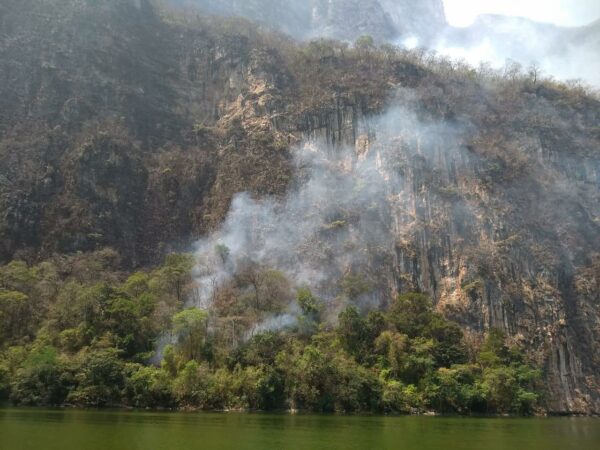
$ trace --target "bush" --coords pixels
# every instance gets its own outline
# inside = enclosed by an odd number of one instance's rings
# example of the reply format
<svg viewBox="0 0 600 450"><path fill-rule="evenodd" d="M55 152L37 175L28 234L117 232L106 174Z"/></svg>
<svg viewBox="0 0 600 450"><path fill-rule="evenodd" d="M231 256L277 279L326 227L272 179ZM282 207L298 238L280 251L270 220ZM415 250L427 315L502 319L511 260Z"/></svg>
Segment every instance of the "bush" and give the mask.
<svg viewBox="0 0 600 450"><path fill-rule="evenodd" d="M95 407L110 406L118 406L121 402L121 392L125 386L124 362L120 358L120 351L114 348L105 348L101 349L91 349L84 352L74 366L76 387L68 394L67 401L78 405Z"/></svg>
<svg viewBox="0 0 600 450"><path fill-rule="evenodd" d="M207 403L206 395L210 374L208 370L197 362L193 360L188 362L179 373L177 377L174 381L173 390L176 399L179 404L185 406L191 406L202 407Z"/></svg>
<svg viewBox="0 0 600 450"><path fill-rule="evenodd" d="M0 357L0 402L4 400L8 399L10 392L10 376L9 369L5 361Z"/></svg>
<svg viewBox="0 0 600 450"><path fill-rule="evenodd" d="M173 405L174 401L172 393L172 379L169 373L164 370L149 366L144 366L140 364L128 364L125 368L126 377L123 395L125 402L131 406L140 408L169 407Z"/></svg>
<svg viewBox="0 0 600 450"><path fill-rule="evenodd" d="M423 335L426 327L432 322L433 318L432 304L429 298L423 294L417 293L413 293L400 296L395 300L391 306L389 313L389 319L399 332L407 335L412 338Z"/></svg>
<svg viewBox="0 0 600 450"><path fill-rule="evenodd" d="M31 406L40 405L59 405L63 403L68 391L68 377L59 361L57 349L50 346L44 346L32 350L20 369L18 369L11 384L10 393L11 400L16 404Z"/></svg>

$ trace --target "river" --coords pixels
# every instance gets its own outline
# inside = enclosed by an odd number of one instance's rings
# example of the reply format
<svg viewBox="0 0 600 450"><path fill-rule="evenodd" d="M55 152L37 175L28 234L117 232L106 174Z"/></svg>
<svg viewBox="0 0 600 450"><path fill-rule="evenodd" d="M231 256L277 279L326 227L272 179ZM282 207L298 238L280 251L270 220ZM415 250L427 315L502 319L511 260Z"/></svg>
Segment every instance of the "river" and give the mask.
<svg viewBox="0 0 600 450"><path fill-rule="evenodd" d="M0 409L0 450L7 450L301 450L439 450L571 450L600 450L600 419L588 418L495 418L346 416L222 413L178 413L110 411L17 409Z"/></svg>

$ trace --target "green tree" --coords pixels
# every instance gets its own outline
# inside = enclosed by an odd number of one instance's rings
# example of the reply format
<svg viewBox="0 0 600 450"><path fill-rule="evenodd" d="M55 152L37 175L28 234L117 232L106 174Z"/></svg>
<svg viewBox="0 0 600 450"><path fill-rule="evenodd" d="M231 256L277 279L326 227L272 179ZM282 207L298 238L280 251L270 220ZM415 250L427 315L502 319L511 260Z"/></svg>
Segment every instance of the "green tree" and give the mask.
<svg viewBox="0 0 600 450"><path fill-rule="evenodd" d="M299 329L302 334L307 335L313 334L321 321L325 306L322 300L315 296L308 287L302 287L297 289L296 299L302 313L299 319Z"/></svg>
<svg viewBox="0 0 600 450"><path fill-rule="evenodd" d="M483 369L482 379L478 381L478 387L486 403L487 411L491 412L528 414L533 410L537 402L538 397L533 390L534 384L540 376L540 372L532 367L525 363L525 358L521 350L516 346L510 347L506 345L506 336L501 330L492 329L488 334L478 358L478 363Z"/></svg>
<svg viewBox="0 0 600 450"><path fill-rule="evenodd" d="M193 360L187 362L174 381L173 391L177 401L182 405L191 406L200 406L203 402L206 389L205 384L208 378L200 371L201 367L199 363Z"/></svg>
<svg viewBox="0 0 600 450"><path fill-rule="evenodd" d="M195 262L193 256L189 254L171 254L166 257L165 263L161 269L161 271L164 275L167 283L174 293L179 302L183 302L186 291L186 287L191 283L191 272Z"/></svg>
<svg viewBox="0 0 600 450"><path fill-rule="evenodd" d="M471 411L485 412L481 409L485 401L475 383L480 378L481 374L476 366L468 365L456 365L451 368L439 368L436 372L426 390L429 405L437 411L457 413L467 413Z"/></svg>
<svg viewBox="0 0 600 450"><path fill-rule="evenodd" d="M418 293L412 293L398 296L391 306L389 313L389 319L399 332L407 335L412 338L423 335L426 327L430 324L433 319L433 314L431 301L426 295Z"/></svg>
<svg viewBox="0 0 600 450"><path fill-rule="evenodd" d="M31 269L24 261L13 261L8 264L0 267L0 288L7 290L18 291L26 293L32 292L38 279L38 273L37 269L33 267Z"/></svg>
<svg viewBox="0 0 600 450"><path fill-rule="evenodd" d="M304 315L312 317L316 320L320 320L320 315L323 311L323 304L321 300L315 296L313 294L310 289L306 287L302 287L297 290L297 300L300 307Z"/></svg>
<svg viewBox="0 0 600 450"><path fill-rule="evenodd" d="M154 299L149 294L143 294L134 299L129 298L115 293L116 295L110 299L105 309L104 327L115 335L115 342L116 346L124 351L124 356L130 357L142 352L147 352L152 350L154 340L158 333L158 330L151 323L148 319L154 309Z"/></svg>
<svg viewBox="0 0 600 450"><path fill-rule="evenodd" d="M224 244L217 244L215 247L215 253L220 259L222 264L226 264L229 259L231 251L230 251L229 247Z"/></svg>
<svg viewBox="0 0 600 450"><path fill-rule="evenodd" d="M385 331L376 339L374 348L380 357L379 363L383 368L388 369L395 378L399 378L401 375L408 355L409 345L409 340L407 336L393 331Z"/></svg>
<svg viewBox="0 0 600 450"><path fill-rule="evenodd" d="M369 292L372 288L371 284L361 275L355 274L349 274L344 277L341 282L341 286L344 293L350 300L357 300L361 296Z"/></svg>
<svg viewBox="0 0 600 450"><path fill-rule="evenodd" d="M149 283L150 278L148 274L144 272L135 272L134 274L130 275L126 281L123 286L123 290L131 297L137 297L148 292L150 290Z"/></svg>
<svg viewBox="0 0 600 450"><path fill-rule="evenodd" d="M353 306L349 306L341 312L338 318L338 325L337 329L343 348L351 354L357 356L361 354L364 348L365 340L365 322L357 308Z"/></svg>
<svg viewBox="0 0 600 450"><path fill-rule="evenodd" d="M13 341L22 337L28 334L29 324L29 314L30 310L29 303L29 297L24 293L17 291L0 291L0 342L6 341Z"/></svg>
<svg viewBox="0 0 600 450"><path fill-rule="evenodd" d="M464 334L462 330L458 325L443 318L440 314L434 313L431 317L431 321L426 325L423 331L424 335L433 339L436 343L434 351L436 366L441 367L449 367L455 364L461 364L466 363L468 358L467 349L464 339Z"/></svg>
<svg viewBox="0 0 600 450"><path fill-rule="evenodd" d="M179 338L179 345L185 358L189 360L199 359L206 339L206 326L208 316L206 312L196 308L189 308L177 313L173 318L173 331Z"/></svg>
<svg viewBox="0 0 600 450"><path fill-rule="evenodd" d="M365 52L366 51L371 51L375 49L375 42L372 36L368 35L362 35L355 40L354 46L357 50Z"/></svg>
<svg viewBox="0 0 600 450"><path fill-rule="evenodd" d="M165 407L172 406L174 402L172 391L172 377L167 371L153 367L139 364L130 363L125 366L126 377L123 394L125 399L129 405L140 408L149 407Z"/></svg>
<svg viewBox="0 0 600 450"><path fill-rule="evenodd" d="M67 394L67 379L60 364L57 350L53 347L45 345L40 347L34 347L21 367L16 373L12 381L10 392L12 401L17 404L30 406L43 405L59 405L63 403Z"/></svg>
<svg viewBox="0 0 600 450"><path fill-rule="evenodd" d="M0 357L0 402L1 402L7 399L10 393L10 377L9 370L4 360Z"/></svg>
<svg viewBox="0 0 600 450"><path fill-rule="evenodd" d="M124 364L120 357L119 350L112 348L101 348L97 349L90 349L83 353L73 364L72 369L75 373L75 379L76 387L68 394L67 401L79 405L97 407L118 405L121 401L121 392L125 384Z"/></svg>

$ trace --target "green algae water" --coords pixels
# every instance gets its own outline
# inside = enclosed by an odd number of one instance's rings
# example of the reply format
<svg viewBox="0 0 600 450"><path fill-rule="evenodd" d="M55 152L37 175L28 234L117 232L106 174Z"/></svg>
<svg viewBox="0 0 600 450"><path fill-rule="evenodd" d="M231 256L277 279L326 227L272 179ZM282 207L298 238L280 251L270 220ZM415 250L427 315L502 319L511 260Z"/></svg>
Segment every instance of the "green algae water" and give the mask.
<svg viewBox="0 0 600 450"><path fill-rule="evenodd" d="M600 450L600 420L591 418L464 418L328 416L302 415L232 414L129 412L67 410L0 409L0 450L194 450L198 449L233 450L384 450L388 449L409 450L498 450L502 449L517 450Z"/></svg>

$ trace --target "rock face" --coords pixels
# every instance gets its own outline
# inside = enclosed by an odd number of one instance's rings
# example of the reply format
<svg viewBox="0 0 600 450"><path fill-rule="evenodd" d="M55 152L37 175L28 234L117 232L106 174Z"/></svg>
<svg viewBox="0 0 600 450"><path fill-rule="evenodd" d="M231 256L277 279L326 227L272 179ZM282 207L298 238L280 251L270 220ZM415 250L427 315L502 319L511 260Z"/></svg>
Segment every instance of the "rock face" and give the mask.
<svg viewBox="0 0 600 450"><path fill-rule="evenodd" d="M420 45L427 46L435 36L447 27L443 0L433 0L413 2L409 1L383 0L378 0L384 10L390 17L396 28L399 38L418 37Z"/></svg>
<svg viewBox="0 0 600 450"><path fill-rule="evenodd" d="M368 157L380 161L378 178L397 177L401 182L373 212L373 220L393 238L383 249L358 249L370 260L362 269L379 287L382 300L397 292L428 291L444 314L461 324L475 342L490 327L501 327L543 367L548 390L546 408L553 412L600 412L600 136L600 102L583 91L516 75L500 80L425 63L417 58L349 51L342 46L303 49L252 28L221 31L221 23L157 14L146 1L18 0L0 5L0 223L0 259L41 259L51 254L115 247L131 266L151 264L172 248L184 248L223 221L235 193L247 191L256 197L277 198L294 186L293 148L300 142L323 142L326 153L354 148L349 167ZM443 124L446 133L440 134L436 126L402 127L386 114L389 106L408 108L426 123ZM362 231L349 212L348 240ZM398 23L390 13L384 13L386 23ZM343 274L353 267L338 267Z"/></svg>
<svg viewBox="0 0 600 450"><path fill-rule="evenodd" d="M436 299L438 309L476 336L489 328L500 328L530 349L530 354L544 370L548 390L547 409L553 413L598 411L600 407L599 360L596 356L600 342L600 159L598 135L584 144L560 117L567 118L548 104L547 93L537 89L537 94L520 97L517 116L508 118L494 106L478 111L483 115L499 113L496 131L476 137L454 136L432 131L437 137L425 134L428 127L401 128L401 120L390 128L388 121L364 116L351 107L340 109L328 121L303 135L309 140L330 143L330 151L342 143L355 146L355 154L347 165L356 165L369 156L380 162L382 180L400 179L400 185L391 182L384 206L378 213L377 226L390 232L386 250L365 248L371 262L356 269L350 263L340 271L366 270L372 282L393 292L425 291ZM349 242L362 242L361 235L370 231L361 227L365 210L351 210L344 217L362 217L346 231ZM429 95L410 90L408 105L417 95L421 105ZM534 125L551 121L557 134ZM469 121L481 130L487 126L471 114ZM327 260L328 247L316 260Z"/></svg>
<svg viewBox="0 0 600 450"><path fill-rule="evenodd" d="M377 39L383 40L392 39L397 35L398 31L390 17L384 9L378 0L369 0L365 1L357 0L346 1L342 0L318 0L313 2L311 9L312 13L309 36L321 36L354 41L360 35L371 35Z"/></svg>
<svg viewBox="0 0 600 450"><path fill-rule="evenodd" d="M379 40L394 40L401 37L417 36L425 42L446 25L442 0L428 0L416 2L404 0L296 0L284 2L268 0L237 1L233 0L210 1L206 0L184 0L179 2L214 14L245 17L263 23L301 39L324 37L353 41L361 35L370 35Z"/></svg>
<svg viewBox="0 0 600 450"><path fill-rule="evenodd" d="M191 10L228 17L242 17L254 21L283 32L297 38L302 38L310 34L310 30L312 18L312 12L310 2L293 1L289 2L282 2L275 0L222 0L218 1L202 0L173 0L169 2L179 6L183 5Z"/></svg>
<svg viewBox="0 0 600 450"><path fill-rule="evenodd" d="M600 361L594 356L598 352L600 325L598 287L600 263L597 246L600 241L598 180L600 160L595 144L578 157L562 153L549 136L530 130L501 145L517 150L502 166L481 157L481 142L465 150L459 140L432 141L418 132L396 130L394 139L389 139L389 130L353 118L358 125L347 137L356 136L356 162L374 152L381 161L381 176L386 180L398 176L400 187L392 187L381 220L388 225L395 242L387 251L373 253L372 261L394 261L386 267L388 284L394 292L426 291L437 300L438 309L476 335L490 328L500 328L530 349L530 355L544 368L549 394L547 408L553 412L599 411L600 401L597 375ZM382 285L381 265L376 263L370 267L371 275ZM355 233L365 233L356 226Z"/></svg>
<svg viewBox="0 0 600 450"><path fill-rule="evenodd" d="M463 59L476 66L483 62L491 62L495 66L502 67L508 59L526 66L536 64L543 72L564 79L582 79L595 85L600 85L600 64L596 55L600 53L600 24L595 23L585 27L565 28L516 17L493 15L480 16L473 25L465 28L453 28L446 23L443 0L317 0L280 2L273 0L251 0L247 1L225 0L214 1L204 0L170 0L178 5L184 4L195 10L226 16L240 16L258 22L302 40L322 37L339 39L352 42L362 35L370 35L378 41L429 48L456 58Z"/></svg>
<svg viewBox="0 0 600 450"><path fill-rule="evenodd" d="M189 244L189 237L220 218L216 212L228 209L227 196L256 182L257 190L266 193L283 189L277 176L270 178L269 186L260 182L270 168L286 161L286 151L276 151L268 137L261 142L261 152L253 163L242 163L242 155L225 149L251 145L245 132L236 121L224 123L224 130L209 131L226 112L227 105L236 101L251 70L260 71L262 53L253 49L245 36L217 36L206 30L182 29L180 34L166 22L161 22L147 4L123 0L97 2L60 0L52 3L35 1L9 3L3 19L7 25L0 47L0 62L2 82L0 98L1 223L0 258L6 260L18 254L25 258L57 252L85 251L108 245L126 249L126 259L133 265L147 262L166 249ZM219 187L214 196L208 193L215 182ZM209 201L212 215L200 205ZM231 179L227 170L237 170L236 179ZM229 162L224 166L216 162L222 158Z"/></svg>

